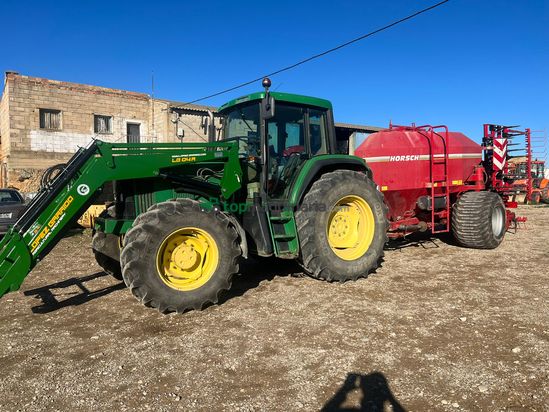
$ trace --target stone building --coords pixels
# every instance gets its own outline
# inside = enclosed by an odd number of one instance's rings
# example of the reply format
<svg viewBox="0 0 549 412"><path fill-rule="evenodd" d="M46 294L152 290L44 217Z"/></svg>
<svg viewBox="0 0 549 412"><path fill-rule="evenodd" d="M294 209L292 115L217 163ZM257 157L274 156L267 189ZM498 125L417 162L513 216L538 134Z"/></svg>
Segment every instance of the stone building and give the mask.
<svg viewBox="0 0 549 412"><path fill-rule="evenodd" d="M94 138L112 142L198 142L205 141L219 133L220 123L215 114L215 108L204 106L193 105L153 98L146 94L81 84L31 77L8 71L5 75L3 92L0 102L0 187L15 187L28 192L37 190L40 177L44 169L56 164L66 162L79 147L85 146Z"/></svg>

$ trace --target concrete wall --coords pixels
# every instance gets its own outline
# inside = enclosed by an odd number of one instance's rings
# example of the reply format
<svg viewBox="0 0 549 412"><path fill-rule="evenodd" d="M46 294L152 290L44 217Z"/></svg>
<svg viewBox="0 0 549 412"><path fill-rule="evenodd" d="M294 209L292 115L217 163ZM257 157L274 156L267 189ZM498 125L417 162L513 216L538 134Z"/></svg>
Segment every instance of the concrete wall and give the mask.
<svg viewBox="0 0 549 412"><path fill-rule="evenodd" d="M8 158L10 151L10 141L9 96L9 84L4 83L3 93L0 99L0 187L6 186L7 180L7 166L6 159Z"/></svg>
<svg viewBox="0 0 549 412"><path fill-rule="evenodd" d="M206 117L203 106L191 106L196 112L175 118L170 111L170 107L183 104L159 99L152 100L147 94L25 76L14 73L7 73L0 108L0 134L1 138L0 161L5 171L1 186L13 186L25 191L36 191L37 178L46 168L58 163L65 162L80 147L87 145L93 137L110 142L127 142L127 123L139 123L141 142L198 142L207 141L207 131L204 127ZM61 111L61 130L46 130L40 128L40 109L53 109ZM112 134L95 134L94 129L94 115L112 116ZM185 138L178 138L182 130Z"/></svg>

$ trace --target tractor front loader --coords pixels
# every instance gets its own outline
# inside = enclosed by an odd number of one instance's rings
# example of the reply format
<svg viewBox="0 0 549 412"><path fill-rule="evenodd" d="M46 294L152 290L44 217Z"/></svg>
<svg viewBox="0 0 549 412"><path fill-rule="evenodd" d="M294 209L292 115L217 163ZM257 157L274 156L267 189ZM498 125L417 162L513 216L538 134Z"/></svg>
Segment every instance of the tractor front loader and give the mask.
<svg viewBox="0 0 549 412"><path fill-rule="evenodd" d="M155 187L151 180L164 181L169 180L169 173L185 162L210 162L219 166L222 173L217 187L228 197L240 188L242 174L235 145L231 143L217 143L213 146L198 144L188 144L183 147L176 144L111 144L94 140L87 148L81 149L76 153L63 170L52 182L42 189L29 205L25 213L0 242L0 296L9 291L17 290L26 276L39 260L45 256L61 238L63 233L86 209L102 186L108 181L130 182L141 187L143 193ZM127 219L112 219L113 230L122 235L131 224ZM161 197L162 191L158 190L149 194Z"/></svg>
<svg viewBox="0 0 549 412"><path fill-rule="evenodd" d="M97 261L108 273L121 277L138 300L163 312L183 312L217 302L221 292L230 288L232 277L237 272L240 258L252 255L297 259L307 273L316 278L331 281L344 281L366 276L378 266L387 237L387 209L364 160L353 156L337 153L335 131L331 104L325 100L283 93L269 93L270 80L265 79L265 91L234 100L221 107L220 113L223 117L223 140L204 143L117 144L94 141L87 147L79 150L56 177L40 191L21 218L0 242L0 295L17 290L32 269L61 239L64 231L82 214L107 182L114 182L114 197L108 208L95 222L92 246Z"/></svg>

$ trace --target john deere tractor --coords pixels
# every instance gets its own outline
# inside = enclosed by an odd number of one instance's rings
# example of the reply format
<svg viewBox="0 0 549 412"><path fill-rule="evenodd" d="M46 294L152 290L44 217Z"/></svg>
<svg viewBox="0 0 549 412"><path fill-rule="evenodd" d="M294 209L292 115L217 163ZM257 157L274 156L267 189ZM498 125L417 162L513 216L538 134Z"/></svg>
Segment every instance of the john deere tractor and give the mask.
<svg viewBox="0 0 549 412"><path fill-rule="evenodd" d="M377 267L383 252L387 228L386 209L365 162L357 157L337 153L332 107L327 100L284 93L269 92L270 80L264 79L265 90L233 100L219 108L224 121L222 140L205 143L157 144L150 143L128 144L107 143L97 140L78 151L57 176L40 191L21 218L0 242L0 295L19 288L24 278L61 238L64 230L88 207L107 182L114 182L114 195L111 206L96 220L92 245L98 263L109 273L122 278L133 294L144 304L165 312L204 308L208 304L217 302L221 292L230 288L232 276L239 271L239 259L257 256L296 259L310 276L329 281L346 281L365 276Z"/></svg>

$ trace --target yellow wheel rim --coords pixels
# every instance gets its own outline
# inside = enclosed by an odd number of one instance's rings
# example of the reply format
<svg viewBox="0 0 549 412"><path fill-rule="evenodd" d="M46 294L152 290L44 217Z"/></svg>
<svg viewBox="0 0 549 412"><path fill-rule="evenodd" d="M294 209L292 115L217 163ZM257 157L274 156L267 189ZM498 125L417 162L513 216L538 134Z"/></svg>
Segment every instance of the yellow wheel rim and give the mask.
<svg viewBox="0 0 549 412"><path fill-rule="evenodd" d="M355 260L363 256L368 250L373 240L375 229L375 222L373 213L368 203L362 198L355 195L349 195L339 200L332 209L328 220L327 231L328 242L331 248L339 258L350 261Z"/></svg>
<svg viewBox="0 0 549 412"><path fill-rule="evenodd" d="M187 291L194 290L201 287L208 282L213 275L217 268L219 259L219 250L217 244L209 233L202 229L194 227L188 227L176 230L166 237L158 250L157 257L157 267L158 273L163 282L172 288L182 291Z"/></svg>

